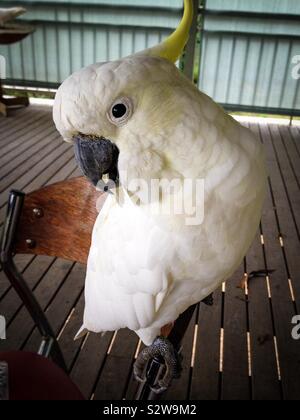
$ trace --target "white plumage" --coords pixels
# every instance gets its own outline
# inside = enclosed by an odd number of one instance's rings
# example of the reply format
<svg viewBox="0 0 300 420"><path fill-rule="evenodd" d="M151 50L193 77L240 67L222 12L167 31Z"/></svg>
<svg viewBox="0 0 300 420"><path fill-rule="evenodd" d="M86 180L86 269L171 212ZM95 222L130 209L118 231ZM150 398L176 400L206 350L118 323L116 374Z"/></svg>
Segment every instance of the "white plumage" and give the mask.
<svg viewBox="0 0 300 420"><path fill-rule="evenodd" d="M115 62L90 66L70 77L58 91L54 109L54 117L57 127L68 142L78 133L105 137L113 141L120 149L119 166L121 179L120 196L110 194L95 224L88 263L85 295L86 301L83 328L95 332L109 331L127 327L135 331L146 345L150 345L163 326L175 320L187 307L204 299L237 269L252 242L259 225L266 186L266 174L263 148L258 139L248 130L234 120L183 76L172 63L163 58L140 54ZM142 179L149 185L151 179L205 180L205 215L203 224L193 226L186 225L188 214L153 214L149 203L145 199L143 188L139 190L129 184L132 179ZM133 114L126 124L116 127L107 118L107 111L115 100L123 96L130 97L133 104ZM179 193L175 191L172 196L177 201Z"/></svg>

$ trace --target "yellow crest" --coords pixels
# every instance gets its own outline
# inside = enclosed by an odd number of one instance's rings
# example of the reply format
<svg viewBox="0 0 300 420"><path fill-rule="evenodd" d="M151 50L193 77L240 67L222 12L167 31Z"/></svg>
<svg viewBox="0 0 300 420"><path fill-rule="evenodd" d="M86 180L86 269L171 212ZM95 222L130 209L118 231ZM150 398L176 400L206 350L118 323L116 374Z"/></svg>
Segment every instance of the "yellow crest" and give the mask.
<svg viewBox="0 0 300 420"><path fill-rule="evenodd" d="M181 55L187 42L188 42L190 30L192 24L194 11L193 8L193 0L184 0L184 14L182 19L177 29L164 41L161 44L138 53L137 55L148 55L160 57L164 58L174 63L176 62Z"/></svg>

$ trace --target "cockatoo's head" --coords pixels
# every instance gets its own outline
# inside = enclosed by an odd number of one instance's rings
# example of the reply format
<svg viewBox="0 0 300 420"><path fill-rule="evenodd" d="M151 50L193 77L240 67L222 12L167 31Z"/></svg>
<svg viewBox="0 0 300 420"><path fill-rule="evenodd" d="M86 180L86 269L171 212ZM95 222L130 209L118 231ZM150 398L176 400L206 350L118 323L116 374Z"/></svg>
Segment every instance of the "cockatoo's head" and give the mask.
<svg viewBox="0 0 300 420"><path fill-rule="evenodd" d="M180 26L168 39L158 46L118 61L92 65L75 73L64 82L59 89L56 96L53 113L56 127L66 141L74 142L76 158L85 175L96 185L101 180L103 175L108 174L111 180L118 182L119 173L120 169L126 171L130 165L135 165L134 156L138 156L140 149L147 150L152 142L158 144L157 138L168 137L183 111L180 105L180 87L187 82L176 67L174 63L180 55L187 41L192 18L192 0L185 0L185 14ZM151 163L157 166L161 164L159 156L151 156Z"/></svg>

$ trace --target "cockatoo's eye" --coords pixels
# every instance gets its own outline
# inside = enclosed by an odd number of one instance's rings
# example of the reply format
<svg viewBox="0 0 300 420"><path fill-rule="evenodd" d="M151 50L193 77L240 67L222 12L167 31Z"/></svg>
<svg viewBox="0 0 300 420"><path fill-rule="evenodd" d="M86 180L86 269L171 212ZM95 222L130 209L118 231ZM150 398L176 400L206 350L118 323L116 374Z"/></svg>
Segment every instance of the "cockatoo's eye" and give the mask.
<svg viewBox="0 0 300 420"><path fill-rule="evenodd" d="M114 102L109 111L107 114L109 120L115 125L119 126L124 124L131 117L133 109L132 101L128 98L120 98Z"/></svg>

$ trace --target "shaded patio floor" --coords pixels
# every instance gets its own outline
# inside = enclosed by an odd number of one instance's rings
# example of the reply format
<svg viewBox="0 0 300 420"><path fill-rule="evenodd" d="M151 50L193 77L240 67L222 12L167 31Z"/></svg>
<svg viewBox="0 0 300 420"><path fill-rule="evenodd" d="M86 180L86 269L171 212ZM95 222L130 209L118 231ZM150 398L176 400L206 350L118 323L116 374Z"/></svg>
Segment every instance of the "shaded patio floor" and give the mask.
<svg viewBox="0 0 300 420"><path fill-rule="evenodd" d="M181 379L176 381L164 397L166 399L247 399L300 399L300 341L292 340L292 317L299 313L300 305L300 137L299 128L275 124L250 123L250 128L259 135L266 147L270 176L269 189L262 221L261 228L244 264L222 290L215 293L215 305L210 307L200 304L186 335L183 345L184 367ZM102 337L91 334L81 341L74 342L73 337L81 326L85 267L78 264L49 257L34 257L17 255L15 260L48 316L61 344L71 377L76 382L86 398L113 399L131 398L136 386L131 377L132 364L139 349L139 341L135 334L124 329L116 334L109 333ZM0 222L2 226L5 215L5 207L10 189L19 189L28 192L64 179L80 175L74 162L72 147L62 142L52 123L51 107L32 105L27 109L14 112L8 119L0 118ZM5 316L8 324L7 340L0 342L0 351L20 349L34 351L38 349L40 338L31 319L5 277L0 270L0 314ZM271 270L268 277L249 279L248 287L242 287L242 280L245 272L249 273L263 269Z"/></svg>

